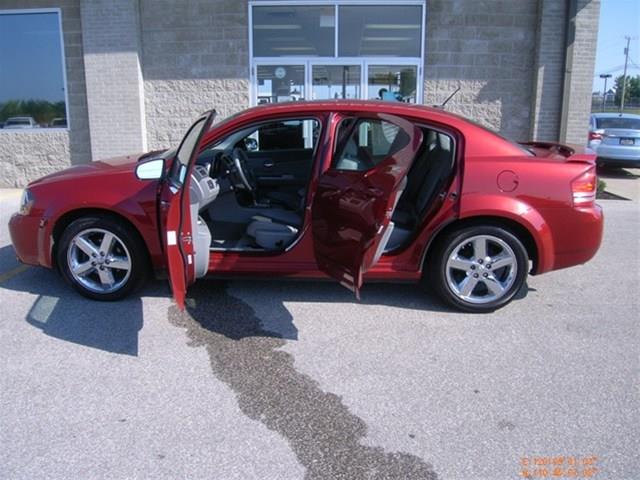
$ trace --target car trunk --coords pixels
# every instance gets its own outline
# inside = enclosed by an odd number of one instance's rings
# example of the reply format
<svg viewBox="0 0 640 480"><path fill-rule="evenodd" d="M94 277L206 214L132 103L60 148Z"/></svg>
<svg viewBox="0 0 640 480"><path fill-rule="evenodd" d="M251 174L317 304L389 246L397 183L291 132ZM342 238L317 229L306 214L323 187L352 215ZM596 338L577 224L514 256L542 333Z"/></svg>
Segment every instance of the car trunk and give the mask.
<svg viewBox="0 0 640 480"><path fill-rule="evenodd" d="M640 130L616 128L602 129L602 143L608 145L616 145L629 146L640 145Z"/></svg>

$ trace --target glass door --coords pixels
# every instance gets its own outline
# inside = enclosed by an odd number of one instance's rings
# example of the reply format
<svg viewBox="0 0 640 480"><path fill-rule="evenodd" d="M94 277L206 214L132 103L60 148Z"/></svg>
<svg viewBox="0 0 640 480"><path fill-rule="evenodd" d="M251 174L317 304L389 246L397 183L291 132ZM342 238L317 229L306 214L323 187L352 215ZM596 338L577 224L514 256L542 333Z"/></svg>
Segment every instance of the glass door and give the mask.
<svg viewBox="0 0 640 480"><path fill-rule="evenodd" d="M255 70L256 104L277 103L288 101L298 101L306 99L305 79L306 77L306 61L299 64L288 64L284 63L272 64L257 64Z"/></svg>
<svg viewBox="0 0 640 480"><path fill-rule="evenodd" d="M356 64L345 65L339 64L311 64L310 68L311 72L311 99L316 100L341 99L361 99L362 85L362 64Z"/></svg>
<svg viewBox="0 0 640 480"><path fill-rule="evenodd" d="M401 63L392 59L345 59L333 62L325 60L304 60L291 58L278 61L274 59L264 61L256 61L252 70L252 101L254 105L290 101L344 99L374 99L412 103L422 102L422 93L418 87L422 85L421 76L422 72L416 62Z"/></svg>
<svg viewBox="0 0 640 480"><path fill-rule="evenodd" d="M367 65L367 84L366 99L374 99L405 102L410 103L417 103L419 96L417 89L418 70L416 65L381 65L371 63Z"/></svg>

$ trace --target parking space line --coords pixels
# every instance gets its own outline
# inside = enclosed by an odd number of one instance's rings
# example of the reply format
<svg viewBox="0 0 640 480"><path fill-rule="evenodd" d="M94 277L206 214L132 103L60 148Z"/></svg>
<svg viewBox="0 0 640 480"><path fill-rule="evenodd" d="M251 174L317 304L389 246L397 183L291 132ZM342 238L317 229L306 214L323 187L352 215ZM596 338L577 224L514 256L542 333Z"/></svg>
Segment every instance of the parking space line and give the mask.
<svg viewBox="0 0 640 480"><path fill-rule="evenodd" d="M8 271L0 274L0 284L2 284L10 280L21 273L31 268L29 265L20 265Z"/></svg>

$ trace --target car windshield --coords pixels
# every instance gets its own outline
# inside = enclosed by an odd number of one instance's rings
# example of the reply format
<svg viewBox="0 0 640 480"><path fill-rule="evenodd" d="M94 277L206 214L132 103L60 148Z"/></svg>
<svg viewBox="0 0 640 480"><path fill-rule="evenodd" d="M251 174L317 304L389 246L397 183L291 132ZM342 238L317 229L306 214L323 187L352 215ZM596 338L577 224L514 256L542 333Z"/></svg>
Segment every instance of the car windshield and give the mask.
<svg viewBox="0 0 640 480"><path fill-rule="evenodd" d="M640 130L640 118L622 117L606 117L602 118L596 118L596 127L599 129L623 129Z"/></svg>
<svg viewBox="0 0 640 480"><path fill-rule="evenodd" d="M30 125L30 124L29 120L25 119L15 119L11 120L8 120L6 124L7 125Z"/></svg>

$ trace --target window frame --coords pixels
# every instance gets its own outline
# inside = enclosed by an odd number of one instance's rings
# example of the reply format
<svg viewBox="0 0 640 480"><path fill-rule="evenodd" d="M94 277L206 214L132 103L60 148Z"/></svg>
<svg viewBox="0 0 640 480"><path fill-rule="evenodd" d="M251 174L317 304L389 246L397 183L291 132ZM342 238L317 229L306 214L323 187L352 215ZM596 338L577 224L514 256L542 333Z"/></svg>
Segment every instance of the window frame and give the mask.
<svg viewBox="0 0 640 480"><path fill-rule="evenodd" d="M71 128L71 119L69 113L69 98L67 72L64 36L62 20L62 8L24 8L22 9L0 9L0 15L41 14L45 13L48 14L53 13L57 14L58 22L58 27L60 46L62 74L64 92L66 127L35 128L21 129L0 129L0 133L25 133L23 134L50 132L69 132Z"/></svg>
<svg viewBox="0 0 640 480"><path fill-rule="evenodd" d="M305 99L309 101L312 90L312 71L313 65L361 65L360 99L368 99L368 87L369 65L391 66L395 67L409 65L417 67L415 104L422 104L424 100L424 71L426 48L427 4L426 0L403 0L393 6L421 6L421 32L420 57L376 56L359 56L353 57L339 56L339 12L341 6L389 6L388 0L311 0L307 3L302 0L248 0L248 33L250 80L249 90L250 96L250 106L258 106L258 88L257 69L258 65L305 65ZM334 45L334 55L325 57L319 56L299 55L275 57L262 57L254 56L253 37L253 7L269 7L270 6L333 6L335 10Z"/></svg>

